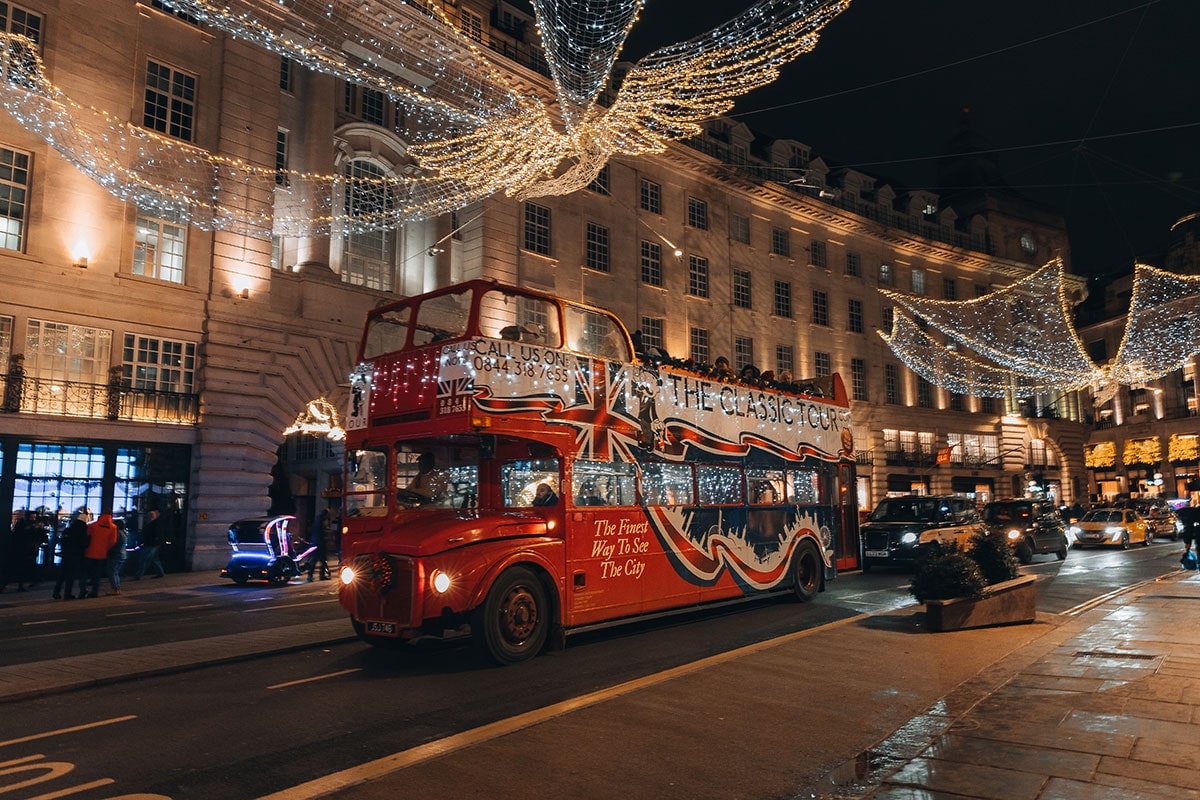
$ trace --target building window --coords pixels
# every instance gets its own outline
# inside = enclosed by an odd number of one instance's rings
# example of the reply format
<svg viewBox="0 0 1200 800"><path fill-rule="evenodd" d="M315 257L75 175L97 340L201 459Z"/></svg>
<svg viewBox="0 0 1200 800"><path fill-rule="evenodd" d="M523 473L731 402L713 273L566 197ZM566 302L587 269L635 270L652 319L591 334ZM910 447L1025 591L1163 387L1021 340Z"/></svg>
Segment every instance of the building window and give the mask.
<svg viewBox="0 0 1200 800"><path fill-rule="evenodd" d="M990 414L995 414L997 405L995 397L989 397L980 397L980 409L981 413Z"/></svg>
<svg viewBox="0 0 1200 800"><path fill-rule="evenodd" d="M705 298L709 297L709 283L708 262L707 258L691 255L689 259L689 279L688 294L698 297Z"/></svg>
<svg viewBox="0 0 1200 800"><path fill-rule="evenodd" d="M193 15L177 8L168 0L151 0L151 6L166 13L170 14L192 25L199 25L199 20Z"/></svg>
<svg viewBox="0 0 1200 800"><path fill-rule="evenodd" d="M125 333L122 362L122 372L125 382L133 389L140 390L191 394L195 391L196 343L148 337Z"/></svg>
<svg viewBox="0 0 1200 800"><path fill-rule="evenodd" d="M885 306L881 309L882 313L882 327L884 332L889 335L893 332L894 320L894 308L890 306Z"/></svg>
<svg viewBox="0 0 1200 800"><path fill-rule="evenodd" d="M700 230L708 230L708 221L707 202L696 198L688 197L688 213L687 218L689 226Z"/></svg>
<svg viewBox="0 0 1200 800"><path fill-rule="evenodd" d="M774 315L779 317L788 318L792 318L792 308L791 283L777 280L774 283Z"/></svg>
<svg viewBox="0 0 1200 800"><path fill-rule="evenodd" d="M744 308L748 309L752 308L752 277L749 271L735 269L733 273L733 302L736 307Z"/></svg>
<svg viewBox="0 0 1200 800"><path fill-rule="evenodd" d="M659 184L643 178L640 183L640 208L651 213L662 214L661 197L661 187Z"/></svg>
<svg viewBox="0 0 1200 800"><path fill-rule="evenodd" d="M1132 412L1134 416L1148 414L1150 409L1147 390L1142 386L1137 388L1131 388L1129 391Z"/></svg>
<svg viewBox="0 0 1200 800"><path fill-rule="evenodd" d="M863 301L852 298L848 300L848 331L855 333L864 333Z"/></svg>
<svg viewBox="0 0 1200 800"><path fill-rule="evenodd" d="M828 301L828 297L826 292L815 289L812 293L812 323L816 325L829 326Z"/></svg>
<svg viewBox="0 0 1200 800"><path fill-rule="evenodd" d="M664 338L664 320L660 318L646 317L642 317L640 329L642 334L641 339L643 346L648 349L655 348L665 353Z"/></svg>
<svg viewBox="0 0 1200 800"><path fill-rule="evenodd" d="M41 46L41 32L43 25L43 17L38 14L8 3L0 3L0 30L25 37L35 44Z"/></svg>
<svg viewBox="0 0 1200 800"><path fill-rule="evenodd" d="M643 240L641 244L641 278L642 282L654 287L663 287L661 245L656 243Z"/></svg>
<svg viewBox="0 0 1200 800"><path fill-rule="evenodd" d="M589 190L602 195L610 195L610 169L608 164L605 164L586 188Z"/></svg>
<svg viewBox="0 0 1200 800"><path fill-rule="evenodd" d="M943 297L947 300L953 301L957 300L957 281L952 277L944 277L942 282L943 286Z"/></svg>
<svg viewBox="0 0 1200 800"><path fill-rule="evenodd" d="M30 158L28 154L0 147L0 248L16 251L23 250L30 171Z"/></svg>
<svg viewBox="0 0 1200 800"><path fill-rule="evenodd" d="M917 378L917 397L918 405L922 408L933 408L933 395L932 386L929 381L919 376Z"/></svg>
<svg viewBox="0 0 1200 800"><path fill-rule="evenodd" d="M730 236L734 241L746 244L750 244L750 222L749 217L737 214L732 214L730 220Z"/></svg>
<svg viewBox="0 0 1200 800"><path fill-rule="evenodd" d="M949 395L949 409L953 411L965 412L965 396L955 392L951 392Z"/></svg>
<svg viewBox="0 0 1200 800"><path fill-rule="evenodd" d="M524 217L524 249L542 255L550 255L551 249L551 209L531 202L526 202Z"/></svg>
<svg viewBox="0 0 1200 800"><path fill-rule="evenodd" d="M924 295L925 291L925 274L923 270L913 269L911 272L911 289L914 294Z"/></svg>
<svg viewBox="0 0 1200 800"><path fill-rule="evenodd" d="M879 277L878 281L880 286L891 286L893 282L893 273L891 265L884 263L879 265Z"/></svg>
<svg viewBox="0 0 1200 800"><path fill-rule="evenodd" d="M277 135L275 159L275 183L277 186L286 187L290 184L288 172L289 153L288 142L289 134L287 130L281 128L277 130Z"/></svg>
<svg viewBox="0 0 1200 800"><path fill-rule="evenodd" d="M775 349L777 375L782 376L785 372L789 374L793 373L794 369L794 351L791 345L778 344Z"/></svg>
<svg viewBox="0 0 1200 800"><path fill-rule="evenodd" d="M850 277L856 277L860 276L861 266L861 259L859 254L849 250L846 254L846 261L845 274Z"/></svg>
<svg viewBox="0 0 1200 800"><path fill-rule="evenodd" d="M609 228L589 222L586 227L586 240L585 244L586 254L586 268L602 272L610 272Z"/></svg>
<svg viewBox="0 0 1200 800"><path fill-rule="evenodd" d="M818 351L814 353L814 362L815 376L819 378L829 377L832 373L831 360L830 353Z"/></svg>
<svg viewBox="0 0 1200 800"><path fill-rule="evenodd" d="M281 56L280 61L280 67L279 86L281 90L292 93L294 84L294 63L288 56Z"/></svg>
<svg viewBox="0 0 1200 800"><path fill-rule="evenodd" d="M790 258L790 230L774 227L773 226L771 234L771 253L777 255Z"/></svg>
<svg viewBox="0 0 1200 800"><path fill-rule="evenodd" d="M343 242L344 247L341 268L342 280L347 283L390 292L393 287L395 248L395 228L379 228L365 231L346 233ZM393 203L383 168L362 158L347 162L345 169L346 183L344 206L347 217L385 217L393 212Z"/></svg>
<svg viewBox="0 0 1200 800"><path fill-rule="evenodd" d="M900 404L900 391L899 370L896 364L885 364L885 403L895 405Z"/></svg>
<svg viewBox="0 0 1200 800"><path fill-rule="evenodd" d="M689 356L695 364L701 364L708 363L710 359L709 334L708 330L703 328L691 327L689 331Z"/></svg>
<svg viewBox="0 0 1200 800"><path fill-rule="evenodd" d="M187 228L178 212L161 211L157 216L139 209L136 222L132 270L133 274L179 284L185 282Z"/></svg>
<svg viewBox="0 0 1200 800"><path fill-rule="evenodd" d="M482 18L478 15L468 10L462 9L461 16L462 32L467 38L477 42L483 42L483 29Z"/></svg>
<svg viewBox="0 0 1200 800"><path fill-rule="evenodd" d="M734 368L739 374L746 365L754 365L753 343L753 339L749 337L735 336L734 341L734 357L735 361Z"/></svg>
<svg viewBox="0 0 1200 800"><path fill-rule="evenodd" d="M975 297L982 297L988 294L988 287L983 284L974 284L974 291Z"/></svg>
<svg viewBox="0 0 1200 800"><path fill-rule="evenodd" d="M851 393L852 399L864 401L868 400L867 391L866 366L865 360L860 358L851 358Z"/></svg>
<svg viewBox="0 0 1200 800"><path fill-rule="evenodd" d="M27 330L25 342L26 368L28 376L45 380L100 384L107 384L111 359L112 332L108 330L30 319L27 323Z"/></svg>
<svg viewBox="0 0 1200 800"><path fill-rule="evenodd" d="M827 265L827 250L825 241L813 240L810 246L810 264L816 267L825 268Z"/></svg>
<svg viewBox="0 0 1200 800"><path fill-rule="evenodd" d="M11 355L12 342L14 329L14 318L10 316L0 315L0 364L7 366Z"/></svg>
<svg viewBox="0 0 1200 800"><path fill-rule="evenodd" d="M143 124L146 128L189 142L194 140L194 128L196 89L196 78L154 61L149 61L147 67Z"/></svg>
<svg viewBox="0 0 1200 800"><path fill-rule="evenodd" d="M380 91L366 87L361 87L361 100L360 115L362 120L368 123L383 127L386 121L386 111L387 107L385 95Z"/></svg>

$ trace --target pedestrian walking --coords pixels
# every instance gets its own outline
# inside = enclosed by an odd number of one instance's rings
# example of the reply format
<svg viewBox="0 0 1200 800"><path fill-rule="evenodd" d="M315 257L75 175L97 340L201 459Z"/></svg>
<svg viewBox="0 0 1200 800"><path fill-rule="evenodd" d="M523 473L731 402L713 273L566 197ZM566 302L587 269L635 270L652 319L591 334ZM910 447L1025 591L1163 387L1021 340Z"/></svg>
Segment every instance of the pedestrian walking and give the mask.
<svg viewBox="0 0 1200 800"><path fill-rule="evenodd" d="M141 537L140 556L135 573L131 576L131 580L139 580L145 573L148 567L153 566L156 571L154 578L161 578L166 574L159 555L162 539L162 524L160 512L155 509L148 512L147 519L141 530Z"/></svg>
<svg viewBox="0 0 1200 800"><path fill-rule="evenodd" d="M81 597L98 597L100 583L107 564L109 551L117 542L118 530L110 511L104 511L99 518L88 526L89 542L85 550L85 567L89 589Z"/></svg>
<svg viewBox="0 0 1200 800"><path fill-rule="evenodd" d="M5 591L9 582L15 582L19 591L24 591L37 585L37 556L40 549L45 542L45 530L39 522L35 511L25 511L12 529L8 539L4 562L4 575L0 582L0 592Z"/></svg>
<svg viewBox="0 0 1200 800"><path fill-rule="evenodd" d="M310 544L316 548L309 562L308 582L313 582L315 573L319 564L321 580L328 580L331 574L328 562L327 544L325 530L330 511L325 508L317 517L312 524L310 532Z"/></svg>
<svg viewBox="0 0 1200 800"><path fill-rule="evenodd" d="M107 563L110 586L110 595L121 595L121 575L128 557L128 537L123 524L116 523L117 534L115 543L109 548Z"/></svg>
<svg viewBox="0 0 1200 800"><path fill-rule="evenodd" d="M82 597L86 593L85 568L85 553L89 539L87 520L90 514L86 508L81 508L70 519L61 537L61 560L53 594L54 599L75 599L74 584L79 582L78 596Z"/></svg>

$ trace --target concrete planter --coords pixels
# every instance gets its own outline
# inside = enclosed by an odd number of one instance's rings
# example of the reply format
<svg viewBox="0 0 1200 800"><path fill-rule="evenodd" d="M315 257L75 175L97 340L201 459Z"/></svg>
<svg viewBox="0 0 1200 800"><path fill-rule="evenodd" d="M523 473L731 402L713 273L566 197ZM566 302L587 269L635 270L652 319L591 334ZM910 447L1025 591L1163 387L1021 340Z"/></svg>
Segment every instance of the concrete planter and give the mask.
<svg viewBox="0 0 1200 800"><path fill-rule="evenodd" d="M986 587L983 598L976 600L957 598L946 600L933 600L925 602L927 626L933 631L949 631L980 627L1033 622L1036 618L1035 576L1023 576L1018 578Z"/></svg>

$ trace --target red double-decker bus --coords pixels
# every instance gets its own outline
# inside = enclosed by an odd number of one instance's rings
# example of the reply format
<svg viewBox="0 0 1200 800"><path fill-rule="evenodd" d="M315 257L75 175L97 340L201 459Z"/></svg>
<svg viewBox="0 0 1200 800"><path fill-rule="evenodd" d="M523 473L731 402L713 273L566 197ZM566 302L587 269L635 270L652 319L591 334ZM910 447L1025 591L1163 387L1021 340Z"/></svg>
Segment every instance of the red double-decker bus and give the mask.
<svg viewBox="0 0 1200 800"><path fill-rule="evenodd" d="M381 307L369 314L354 375L347 422L340 599L361 639L374 644L468 629L481 650L503 664L525 660L572 631L651 613L785 590L809 601L842 566L856 564L858 547L849 405L841 379L834 374L828 391L802 393L763 383L744 383L671 359L638 357L620 320L605 310L490 281L472 281Z"/></svg>

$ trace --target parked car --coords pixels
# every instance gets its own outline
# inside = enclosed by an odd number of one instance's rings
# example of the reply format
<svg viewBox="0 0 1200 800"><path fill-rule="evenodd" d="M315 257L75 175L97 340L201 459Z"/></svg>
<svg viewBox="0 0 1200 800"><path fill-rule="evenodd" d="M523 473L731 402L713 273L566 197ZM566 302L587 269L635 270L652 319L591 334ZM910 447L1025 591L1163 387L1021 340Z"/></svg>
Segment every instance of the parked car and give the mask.
<svg viewBox="0 0 1200 800"><path fill-rule="evenodd" d="M1013 499L985 504L982 514L984 523L992 530L1005 534L1022 564L1030 563L1034 554L1054 553L1059 560L1065 560L1069 546L1066 524L1057 509L1050 503L1029 499Z"/></svg>
<svg viewBox="0 0 1200 800"><path fill-rule="evenodd" d="M234 552L226 567L220 573L221 577L231 578L235 583L243 584L250 580L264 580L273 585L283 585L300 574L300 561L312 554L304 540L296 536L297 519L291 515L279 515L272 517L253 518L236 521L229 527L228 540Z"/></svg>
<svg viewBox="0 0 1200 800"><path fill-rule="evenodd" d="M1149 523L1152 529L1153 536L1177 538L1182 532L1174 509L1164 498L1153 497L1151 498L1138 498L1124 501L1119 504L1120 507L1134 510Z"/></svg>
<svg viewBox="0 0 1200 800"><path fill-rule="evenodd" d="M985 532L977 511L969 498L954 496L929 496L907 495L884 499L876 506L860 529L863 546L862 570L868 572L876 565L898 565L914 563L917 559L951 541L964 545L973 534Z"/></svg>
<svg viewBox="0 0 1200 800"><path fill-rule="evenodd" d="M1131 509L1113 508L1102 508L1089 511L1071 528L1075 534L1074 548L1089 545L1099 545L1118 546L1126 550L1133 542L1148 546L1153 540L1153 533L1147 521Z"/></svg>

